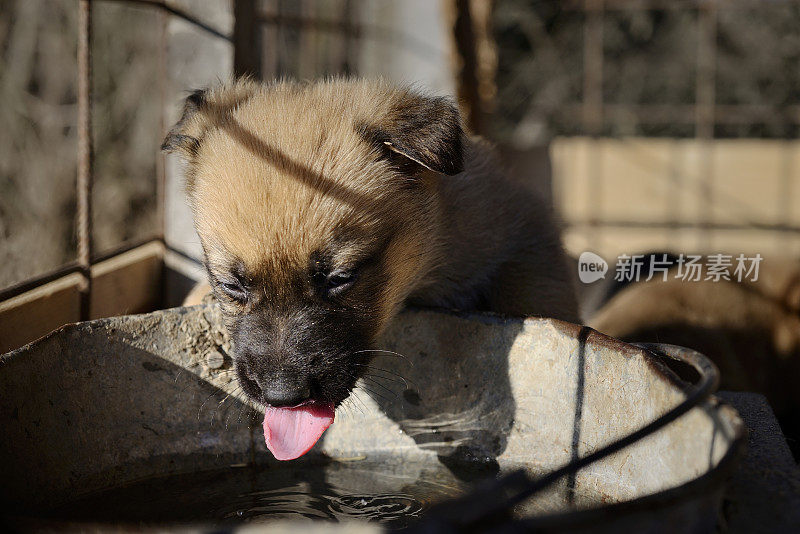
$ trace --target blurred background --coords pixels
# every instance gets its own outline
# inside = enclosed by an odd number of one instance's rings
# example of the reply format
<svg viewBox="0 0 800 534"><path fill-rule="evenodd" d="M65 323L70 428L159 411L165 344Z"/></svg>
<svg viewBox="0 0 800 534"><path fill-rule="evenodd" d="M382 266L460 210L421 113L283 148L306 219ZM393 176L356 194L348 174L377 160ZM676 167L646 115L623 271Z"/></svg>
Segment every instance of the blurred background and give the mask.
<svg viewBox="0 0 800 534"><path fill-rule="evenodd" d="M778 411L800 406L793 380L799 379L800 231L800 2L793 0L434 0L0 0L0 323L0 351L10 350L66 322L178 305L193 281L202 278L198 243L183 197L181 163L158 152L165 131L178 117L181 101L189 90L245 74L267 80L279 77L310 79L332 75L381 76L456 97L471 130L494 140L510 170L549 197L563 227L565 247L572 257L591 250L611 263L611 274L591 288L578 283L587 320L602 331L624 339L677 342L711 353L729 379L728 387L767 392ZM764 283L712 289L690 286L625 297L626 289L610 280L618 255L659 252L763 255ZM94 143L90 171L78 172L80 135ZM86 57L92 75L79 68L78 42L90 42ZM80 129L81 99L92 104L89 127ZM79 223L81 190L90 201L89 220ZM692 335L674 331L674 324L689 316ZM671 316L656 325L670 301L681 319ZM78 175L88 179L91 187L78 187Z"/></svg>

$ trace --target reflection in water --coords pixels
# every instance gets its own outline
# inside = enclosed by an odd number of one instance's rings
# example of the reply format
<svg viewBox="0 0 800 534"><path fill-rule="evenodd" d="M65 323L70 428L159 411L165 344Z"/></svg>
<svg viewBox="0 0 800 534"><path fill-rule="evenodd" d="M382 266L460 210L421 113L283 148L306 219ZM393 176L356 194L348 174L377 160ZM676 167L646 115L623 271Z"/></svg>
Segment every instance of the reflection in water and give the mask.
<svg viewBox="0 0 800 534"><path fill-rule="evenodd" d="M419 517L424 508L423 504L412 496L405 494L381 494L375 495L361 494L363 495L354 494L337 497L330 500L329 507L332 513L340 518L360 518L385 522L406 521L411 518Z"/></svg>
<svg viewBox="0 0 800 534"><path fill-rule="evenodd" d="M390 528L406 526L418 518L435 502L460 494L467 488L445 469L433 462L425 464L380 462L364 460L355 462L307 462L265 467L238 467L149 479L89 496L51 510L45 515L51 520L150 526L181 523L197 523L217 525L272 521L279 519L341 521L354 520L377 521Z"/></svg>
<svg viewBox="0 0 800 534"><path fill-rule="evenodd" d="M235 522L257 520L297 519L301 518L330 520L335 518L326 509L326 501L331 497L327 495L314 495L311 491L309 484L301 482L284 488L244 493L226 499L226 505L213 515L221 516L222 522Z"/></svg>

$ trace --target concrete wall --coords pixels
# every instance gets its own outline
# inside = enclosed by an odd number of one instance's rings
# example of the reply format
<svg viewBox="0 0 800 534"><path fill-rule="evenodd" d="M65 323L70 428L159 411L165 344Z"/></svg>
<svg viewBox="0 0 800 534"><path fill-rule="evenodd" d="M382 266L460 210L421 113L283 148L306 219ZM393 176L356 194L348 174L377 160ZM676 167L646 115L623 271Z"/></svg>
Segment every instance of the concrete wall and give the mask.
<svg viewBox="0 0 800 534"><path fill-rule="evenodd" d="M568 227L565 234L566 248L575 256L589 249L609 259L618 255L668 249L678 252L760 253L766 255L800 257L800 233L790 228L800 228L800 141L742 139L712 141L706 147L697 140L637 138L617 139L559 138L551 144L555 206ZM586 223L594 217L598 223L594 228ZM706 224L709 230L691 227Z"/></svg>
<svg viewBox="0 0 800 534"><path fill-rule="evenodd" d="M372 28L385 28L386 32L377 32L364 38L360 51L359 64L360 75L368 76L382 76L400 83L410 83L440 94L455 94L455 86L450 59L449 29L442 1L434 0L373 0L361 4L361 22Z"/></svg>
<svg viewBox="0 0 800 534"><path fill-rule="evenodd" d="M189 90L207 86L230 77L233 63L233 48L231 43L178 18L170 17L167 30L168 67L167 96L164 114L167 129L179 118L183 100ZM168 155L166 163L166 198L165 229L167 246L199 259L201 252L200 244L194 230L190 211L185 201L183 186L183 166L178 155ZM233 29L232 2L209 2L202 0L181 0L172 3L177 7L224 33L230 35Z"/></svg>

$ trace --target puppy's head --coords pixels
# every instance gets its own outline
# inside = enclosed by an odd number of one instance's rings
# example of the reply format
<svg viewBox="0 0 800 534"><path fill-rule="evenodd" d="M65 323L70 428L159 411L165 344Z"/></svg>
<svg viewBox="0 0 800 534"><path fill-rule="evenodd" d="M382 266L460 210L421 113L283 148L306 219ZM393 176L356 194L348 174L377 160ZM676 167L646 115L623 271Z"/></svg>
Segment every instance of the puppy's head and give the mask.
<svg viewBox="0 0 800 534"><path fill-rule="evenodd" d="M191 94L186 101L183 117L168 135L162 148L181 152L187 158L187 189L204 252L208 275L233 340L236 368L243 390L255 400L279 408L313 402L336 405L345 399L366 367L375 338L436 261L440 228L437 189L441 177L462 171L462 129L458 112L448 101L389 86L383 82L331 81L312 84L281 83L262 85L247 81Z"/></svg>

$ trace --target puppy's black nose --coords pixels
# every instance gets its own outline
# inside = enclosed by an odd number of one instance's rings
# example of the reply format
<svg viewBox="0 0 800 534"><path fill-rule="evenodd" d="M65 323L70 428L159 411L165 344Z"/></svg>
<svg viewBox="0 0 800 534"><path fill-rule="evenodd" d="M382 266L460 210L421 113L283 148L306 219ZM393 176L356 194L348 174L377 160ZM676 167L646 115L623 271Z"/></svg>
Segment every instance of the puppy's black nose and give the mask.
<svg viewBox="0 0 800 534"><path fill-rule="evenodd" d="M273 380L261 386L265 402L274 407L294 407L310 399L310 386L305 381L299 380Z"/></svg>

